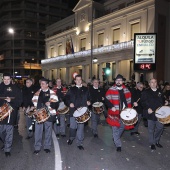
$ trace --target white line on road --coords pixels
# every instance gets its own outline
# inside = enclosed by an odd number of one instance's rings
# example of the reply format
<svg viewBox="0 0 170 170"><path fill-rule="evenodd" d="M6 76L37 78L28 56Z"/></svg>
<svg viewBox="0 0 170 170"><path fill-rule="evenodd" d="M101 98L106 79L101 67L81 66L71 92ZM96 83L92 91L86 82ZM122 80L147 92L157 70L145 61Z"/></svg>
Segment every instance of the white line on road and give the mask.
<svg viewBox="0 0 170 170"><path fill-rule="evenodd" d="M62 165L61 156L59 144L55 134L53 130L52 135L52 137L54 145L55 157L55 170L62 170Z"/></svg>

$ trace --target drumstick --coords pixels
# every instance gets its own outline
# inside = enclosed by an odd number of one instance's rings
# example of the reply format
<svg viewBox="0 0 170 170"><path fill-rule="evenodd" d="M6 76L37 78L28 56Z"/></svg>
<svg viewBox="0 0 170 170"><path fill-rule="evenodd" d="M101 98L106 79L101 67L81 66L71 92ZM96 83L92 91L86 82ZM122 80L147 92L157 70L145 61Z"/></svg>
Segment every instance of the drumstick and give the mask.
<svg viewBox="0 0 170 170"><path fill-rule="evenodd" d="M140 99L140 98L135 102L138 103ZM136 106L131 107L134 108Z"/></svg>

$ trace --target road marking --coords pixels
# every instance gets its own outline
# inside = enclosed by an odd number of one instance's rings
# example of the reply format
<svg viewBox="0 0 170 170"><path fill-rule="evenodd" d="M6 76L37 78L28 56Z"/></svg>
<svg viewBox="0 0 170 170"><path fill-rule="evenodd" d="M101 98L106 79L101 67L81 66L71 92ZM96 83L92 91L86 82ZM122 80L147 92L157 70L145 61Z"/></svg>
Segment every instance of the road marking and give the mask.
<svg viewBox="0 0 170 170"><path fill-rule="evenodd" d="M55 134L53 130L52 133L52 137L54 145L55 157L55 170L62 170L62 166L61 155L59 144Z"/></svg>

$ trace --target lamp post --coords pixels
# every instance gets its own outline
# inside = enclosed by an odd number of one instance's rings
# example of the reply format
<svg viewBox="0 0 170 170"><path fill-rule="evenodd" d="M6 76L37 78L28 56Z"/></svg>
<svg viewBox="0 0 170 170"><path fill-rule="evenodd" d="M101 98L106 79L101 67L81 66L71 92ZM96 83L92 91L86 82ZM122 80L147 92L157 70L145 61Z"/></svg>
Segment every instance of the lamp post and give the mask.
<svg viewBox="0 0 170 170"><path fill-rule="evenodd" d="M12 54L13 64L12 69L13 67L13 78L15 78L14 67L14 29L13 28L9 28L8 31L11 35L12 33Z"/></svg>
<svg viewBox="0 0 170 170"><path fill-rule="evenodd" d="M90 2L92 2L91 7L91 11L92 9L91 14L91 53L90 66L90 77L92 81L93 72L92 68L93 64L93 0Z"/></svg>

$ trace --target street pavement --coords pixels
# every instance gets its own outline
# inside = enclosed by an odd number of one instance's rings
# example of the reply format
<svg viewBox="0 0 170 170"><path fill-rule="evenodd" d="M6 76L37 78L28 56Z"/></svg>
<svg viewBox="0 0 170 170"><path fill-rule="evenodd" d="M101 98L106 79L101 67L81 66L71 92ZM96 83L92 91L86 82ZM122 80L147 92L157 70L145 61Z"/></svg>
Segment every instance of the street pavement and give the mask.
<svg viewBox="0 0 170 170"><path fill-rule="evenodd" d="M148 135L147 128L143 126L143 122L141 122L139 129L140 134L138 137L137 135L131 136L129 131L125 131L122 136L122 152L117 152L112 139L112 133L111 128L105 121L104 117L101 114L101 121L98 127L99 134L99 138L94 138L91 131L90 126L90 120L85 127L85 133L84 146L85 150L79 150L76 145L75 140L72 145L67 145L68 135L68 127L67 130L67 137L63 137L56 138L53 132L53 136L54 143L51 153L47 154L43 150L37 155L33 154L34 149L33 145L34 143L34 139L26 140L26 132L24 115L20 111L21 114L19 124L19 128L14 130L14 138L13 147L11 153L11 157L6 158L2 150L0 153L0 170L60 170L60 165L62 166L61 170L130 170L169 170L170 166L170 126L166 126L161 138L160 142L163 146L163 148L156 148L155 152L151 150L148 143ZM0 141L0 147L3 145Z"/></svg>

